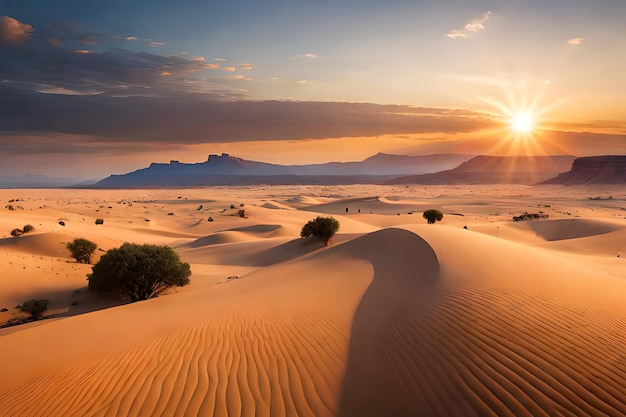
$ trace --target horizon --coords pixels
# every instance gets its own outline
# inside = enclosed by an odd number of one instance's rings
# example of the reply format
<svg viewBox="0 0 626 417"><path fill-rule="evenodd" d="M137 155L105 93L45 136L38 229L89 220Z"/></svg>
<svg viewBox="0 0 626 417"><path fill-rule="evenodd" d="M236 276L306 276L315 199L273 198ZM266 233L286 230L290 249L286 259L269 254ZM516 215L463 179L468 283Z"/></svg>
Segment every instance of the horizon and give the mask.
<svg viewBox="0 0 626 417"><path fill-rule="evenodd" d="M626 59L626 30L621 23L626 3L616 0L572 6L567 2L511 1L506 4L492 0L467 3L454 0L443 5L429 1L379 3L350 1L318 4L303 1L214 5L188 0L174 4L158 0L149 9L117 1L99 5L67 4L64 8L38 1L36 6L17 0L7 0L0 15L0 150L0 176L40 175L89 179L129 172L162 160L200 161L199 155L228 153L244 159L286 165L358 161L379 153L414 155L453 153L472 155L568 155L581 156L625 154L626 126L622 113L626 105L626 80L618 64Z"/></svg>

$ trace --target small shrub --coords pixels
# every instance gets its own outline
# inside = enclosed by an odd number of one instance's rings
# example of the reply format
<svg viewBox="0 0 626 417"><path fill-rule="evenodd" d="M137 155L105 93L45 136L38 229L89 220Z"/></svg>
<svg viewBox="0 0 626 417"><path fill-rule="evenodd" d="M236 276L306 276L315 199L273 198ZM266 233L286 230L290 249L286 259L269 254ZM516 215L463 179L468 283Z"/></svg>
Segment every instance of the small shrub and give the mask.
<svg viewBox="0 0 626 417"><path fill-rule="evenodd" d="M23 230L23 233L27 233L32 231L34 230L34 226L28 224L24 226L22 230Z"/></svg>
<svg viewBox="0 0 626 417"><path fill-rule="evenodd" d="M95 251L97 247L95 243L83 238L77 238L71 242L66 244L66 248L70 251L73 258L79 263L90 264L92 255Z"/></svg>
<svg viewBox="0 0 626 417"><path fill-rule="evenodd" d="M12 205L8 205L4 207L6 208L10 211L14 211L15 210L13 206Z"/></svg>
<svg viewBox="0 0 626 417"><path fill-rule="evenodd" d="M41 318L43 314L48 308L49 300L47 299L32 299L22 303L21 305L16 306L17 309L25 313L30 314L30 318L33 320L37 320Z"/></svg>
<svg viewBox="0 0 626 417"><path fill-rule="evenodd" d="M319 216L316 218L306 223L301 230L301 237L305 238L312 236L323 242L327 247L329 241L339 229L340 224L334 217L323 217Z"/></svg>
<svg viewBox="0 0 626 417"><path fill-rule="evenodd" d="M242 203L241 202L240 207L244 207L245 205L246 204Z"/></svg>
<svg viewBox="0 0 626 417"><path fill-rule="evenodd" d="M206 220L209 222L213 222L214 221L213 217L210 217Z"/></svg>
<svg viewBox="0 0 626 417"><path fill-rule="evenodd" d="M98 218L95 220L95 224L97 225L101 225L104 224L104 220L102 218Z"/></svg>
<svg viewBox="0 0 626 417"><path fill-rule="evenodd" d="M16 237L21 236L23 234L23 230L16 228L10 232L11 236Z"/></svg>
<svg viewBox="0 0 626 417"><path fill-rule="evenodd" d="M239 209L238 212L238 216L242 218L245 218L245 210L243 209Z"/></svg>
<svg viewBox="0 0 626 417"><path fill-rule="evenodd" d="M443 218L443 213L438 210L433 209L429 209L429 210L424 211L423 216L426 219L428 224L433 224L437 221L441 221Z"/></svg>
<svg viewBox="0 0 626 417"><path fill-rule="evenodd" d="M63 221L59 221L58 224L62 226L65 226L65 222Z"/></svg>
<svg viewBox="0 0 626 417"><path fill-rule="evenodd" d="M140 245L132 243L125 243L119 248L110 250L102 256L99 262L92 267L92 273L88 275L89 289L100 293L110 293L128 299L132 302L154 298L167 289L176 286L180 287L189 284L191 272L189 264L180 261L179 255L169 246L161 246L148 244Z"/></svg>
<svg viewBox="0 0 626 417"><path fill-rule="evenodd" d="M233 205L232 203L230 206L230 209L234 209L235 207L234 203Z"/></svg>

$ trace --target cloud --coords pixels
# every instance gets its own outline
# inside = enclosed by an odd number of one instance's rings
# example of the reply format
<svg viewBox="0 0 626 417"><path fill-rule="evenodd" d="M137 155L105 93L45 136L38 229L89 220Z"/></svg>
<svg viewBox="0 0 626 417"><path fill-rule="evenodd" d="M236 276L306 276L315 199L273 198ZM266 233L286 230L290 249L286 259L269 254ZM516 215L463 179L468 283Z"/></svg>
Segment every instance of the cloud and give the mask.
<svg viewBox="0 0 626 417"><path fill-rule="evenodd" d="M214 61L222 62L226 62L227 60L228 59L220 58L215 58Z"/></svg>
<svg viewBox="0 0 626 417"><path fill-rule="evenodd" d="M57 38L51 37L47 39L47 43L52 46L57 47L63 46L62 45L62 41Z"/></svg>
<svg viewBox="0 0 626 417"><path fill-rule="evenodd" d="M300 54L290 57L290 59L295 60L299 59L303 59L307 60L314 59L318 58L318 55L311 53L303 53L305 54Z"/></svg>
<svg viewBox="0 0 626 417"><path fill-rule="evenodd" d="M228 92L196 93L172 89L155 92L148 89L143 96L138 94L128 95L95 94L89 95L42 93L26 90L0 82L0 106L3 110L0 134L0 149L15 143L15 135L45 136L50 135L73 135L97 138L99 142L124 141L131 143L191 144L200 143L236 142L250 140L291 140L336 137L356 137L389 134L470 132L492 126L492 122L479 113L446 109L417 108L409 106L354 103L275 101L249 101ZM176 75L164 77L159 73L158 77L165 82ZM40 152L32 148L33 153Z"/></svg>
<svg viewBox="0 0 626 417"><path fill-rule="evenodd" d="M474 19L470 21L464 25L463 29L455 29L446 34L446 36L452 39L463 39L468 38L471 33L475 33L485 29L484 25L493 15L492 11L488 11L483 14L481 18Z"/></svg>
<svg viewBox="0 0 626 417"><path fill-rule="evenodd" d="M165 43L157 41L146 39L145 41L147 42L148 46L153 47L157 47L165 45Z"/></svg>
<svg viewBox="0 0 626 417"><path fill-rule="evenodd" d="M252 80L252 78L241 75L234 75L232 76L228 76L229 79L238 80L243 80L248 81Z"/></svg>
<svg viewBox="0 0 626 417"><path fill-rule="evenodd" d="M138 38L135 36L127 36L125 39L128 41L138 41Z"/></svg>
<svg viewBox="0 0 626 417"><path fill-rule="evenodd" d="M232 67L226 67L222 68L223 71L232 72L236 71L236 68L231 66Z"/></svg>
<svg viewBox="0 0 626 417"><path fill-rule="evenodd" d="M491 17L492 16L492 12L490 11L486 11L488 12L484 13L482 18L473 20L468 23L465 25L465 29L472 32L477 32L483 29L484 29L484 23L488 21Z"/></svg>
<svg viewBox="0 0 626 417"><path fill-rule="evenodd" d="M308 80L297 80L296 83L301 84L307 84L308 82Z"/></svg>
<svg viewBox="0 0 626 417"><path fill-rule="evenodd" d="M585 39L582 37L578 37L570 39L569 39L567 43L570 45L579 45L583 43Z"/></svg>
<svg viewBox="0 0 626 417"><path fill-rule="evenodd" d="M220 65L191 59L184 56L165 56L143 52L133 52L117 48L110 48L103 52L95 49L52 47L44 37L36 37L30 42L7 46L0 43L0 84L14 88L26 94L45 90L63 94L63 92L87 92L98 91L105 95L159 95L162 91L173 90L200 92L219 91L219 95L240 97L240 93L231 91L233 87L223 80L209 80L203 77L197 77L199 73L216 69Z"/></svg>
<svg viewBox="0 0 626 417"><path fill-rule="evenodd" d="M32 26L27 24L22 23L15 19L7 16L0 16L0 43L9 44L18 44L26 41L30 39L34 30Z"/></svg>
<svg viewBox="0 0 626 417"><path fill-rule="evenodd" d="M239 68L243 69L244 70L252 70L253 68L252 64L248 63L241 63L243 64L239 64Z"/></svg>
<svg viewBox="0 0 626 417"><path fill-rule="evenodd" d="M463 38L467 38L467 35L461 31L459 30L453 30L445 36L454 39Z"/></svg>

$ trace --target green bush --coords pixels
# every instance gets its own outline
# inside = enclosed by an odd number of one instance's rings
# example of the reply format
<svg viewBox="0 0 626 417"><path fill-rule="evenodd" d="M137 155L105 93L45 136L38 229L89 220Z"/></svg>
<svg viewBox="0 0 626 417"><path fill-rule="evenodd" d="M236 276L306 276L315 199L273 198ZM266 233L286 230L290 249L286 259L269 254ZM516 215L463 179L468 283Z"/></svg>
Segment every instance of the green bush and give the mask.
<svg viewBox="0 0 626 417"><path fill-rule="evenodd" d="M104 224L104 220L102 218L98 218L95 220L95 224L97 225L101 225Z"/></svg>
<svg viewBox="0 0 626 417"><path fill-rule="evenodd" d="M47 299L32 299L22 303L21 305L16 306L17 309L25 313L30 314L30 318L33 320L37 320L41 318L43 314L48 308L49 300Z"/></svg>
<svg viewBox="0 0 626 417"><path fill-rule="evenodd" d="M66 244L66 248L70 251L72 256L77 262L87 264L91 264L91 257L97 246L95 243L83 238L77 238L71 242Z"/></svg>
<svg viewBox="0 0 626 417"><path fill-rule="evenodd" d="M312 236L323 242L327 246L329 241L339 229L340 224L334 217L323 217L319 216L316 218L306 223L301 230L301 237L305 238Z"/></svg>
<svg viewBox="0 0 626 417"><path fill-rule="evenodd" d="M424 211L423 216L426 219L428 224L433 224L437 221L441 221L443 218L443 213L438 210L433 209L429 209L429 210Z"/></svg>
<svg viewBox="0 0 626 417"><path fill-rule="evenodd" d="M171 247L147 244L141 245L130 243L125 243L119 248L109 250L92 268L92 273L88 275L89 289L101 293L108 293L128 299L132 302L154 298L167 289L176 286L181 287L188 284L191 273L189 264L180 261L179 256Z"/></svg>

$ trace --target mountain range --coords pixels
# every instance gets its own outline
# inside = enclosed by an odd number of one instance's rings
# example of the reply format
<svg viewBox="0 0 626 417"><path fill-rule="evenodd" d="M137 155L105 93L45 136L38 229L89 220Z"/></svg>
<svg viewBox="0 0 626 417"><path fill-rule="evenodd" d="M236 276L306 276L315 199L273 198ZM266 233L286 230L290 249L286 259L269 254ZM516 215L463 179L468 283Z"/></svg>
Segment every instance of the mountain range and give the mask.
<svg viewBox="0 0 626 417"><path fill-rule="evenodd" d="M482 156L475 157L462 163L455 168L434 173L401 177L388 182L394 184L438 184L442 185L453 184L535 184L555 177L559 174L569 170L576 157L567 155L545 156Z"/></svg>
<svg viewBox="0 0 626 417"><path fill-rule="evenodd" d="M470 159L471 155L451 154L439 154L412 156L379 153L360 162L333 162L321 164L297 165L281 165L247 160L224 153L220 155L210 155L205 162L188 164L173 160L168 163L153 163L148 167L121 175L112 175L99 182L94 186L105 188L147 187L160 186L190 186L236 184L317 184L374 183L401 176L420 174L448 169Z"/></svg>

